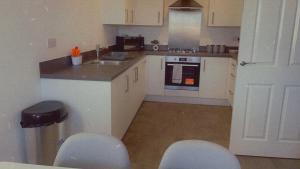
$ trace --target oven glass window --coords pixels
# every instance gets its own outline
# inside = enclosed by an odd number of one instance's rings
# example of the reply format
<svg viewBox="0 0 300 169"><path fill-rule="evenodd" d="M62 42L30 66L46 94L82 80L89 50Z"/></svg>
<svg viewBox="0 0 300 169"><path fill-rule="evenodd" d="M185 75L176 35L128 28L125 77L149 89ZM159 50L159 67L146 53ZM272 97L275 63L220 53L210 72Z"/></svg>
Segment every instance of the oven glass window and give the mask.
<svg viewBox="0 0 300 169"><path fill-rule="evenodd" d="M166 68L165 85L172 86L184 86L199 87L200 71L200 64L198 63L173 63L169 62L167 63L166 64ZM174 79L175 77L173 76L174 70L173 72L175 64L176 65L182 65L182 74L180 75L176 75L176 77L181 76L181 83L180 81L176 81L176 83L174 83Z"/></svg>

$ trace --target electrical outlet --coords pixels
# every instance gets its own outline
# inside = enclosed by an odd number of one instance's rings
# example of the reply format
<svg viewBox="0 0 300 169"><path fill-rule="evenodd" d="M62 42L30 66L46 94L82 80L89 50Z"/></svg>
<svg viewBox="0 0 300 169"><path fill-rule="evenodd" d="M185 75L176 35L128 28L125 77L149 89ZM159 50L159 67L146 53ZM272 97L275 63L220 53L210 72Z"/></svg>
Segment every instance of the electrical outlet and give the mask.
<svg viewBox="0 0 300 169"><path fill-rule="evenodd" d="M48 48L55 48L56 46L56 39L54 38L49 38L48 41Z"/></svg>

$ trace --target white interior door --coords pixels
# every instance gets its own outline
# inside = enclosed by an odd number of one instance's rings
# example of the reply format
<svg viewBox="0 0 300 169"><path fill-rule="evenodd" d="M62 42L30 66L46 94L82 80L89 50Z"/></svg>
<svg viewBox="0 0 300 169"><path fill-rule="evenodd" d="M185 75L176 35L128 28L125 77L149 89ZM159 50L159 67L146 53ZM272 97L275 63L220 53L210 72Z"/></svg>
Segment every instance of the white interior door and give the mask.
<svg viewBox="0 0 300 169"><path fill-rule="evenodd" d="M245 8L242 26L239 63L246 62L244 66L239 65L237 76L236 91L233 114L230 149L236 154L247 155L290 158L300 158L300 31L299 23L300 21L300 0L245 0Z"/></svg>

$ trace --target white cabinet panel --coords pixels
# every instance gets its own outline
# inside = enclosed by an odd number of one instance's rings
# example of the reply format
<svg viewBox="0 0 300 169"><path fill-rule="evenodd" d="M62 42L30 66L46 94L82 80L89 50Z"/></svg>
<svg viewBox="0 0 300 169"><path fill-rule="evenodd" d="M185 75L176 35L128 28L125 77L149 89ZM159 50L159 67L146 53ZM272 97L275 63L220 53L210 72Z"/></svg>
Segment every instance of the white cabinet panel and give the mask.
<svg viewBox="0 0 300 169"><path fill-rule="evenodd" d="M122 138L125 133L131 122L130 109L131 104L128 104L128 99L130 95L130 77L128 73L125 73L120 76L114 80L113 79L112 86L112 102L111 127L111 134L116 137L118 138Z"/></svg>
<svg viewBox="0 0 300 169"><path fill-rule="evenodd" d="M246 117L245 119L246 121L244 129L245 129L244 133L244 137L247 139L266 139L267 135L267 128L266 128L269 117L271 93L272 87L272 85L249 85L249 86L247 90L246 100L247 98L246 109Z"/></svg>
<svg viewBox="0 0 300 169"><path fill-rule="evenodd" d="M147 64L146 68L147 72L147 94L150 95L164 95L164 90L165 72L165 57L163 56L147 56Z"/></svg>
<svg viewBox="0 0 300 169"><path fill-rule="evenodd" d="M121 139L123 137L135 116L139 108L143 101L145 94L145 74L144 76L146 60L143 59L125 72L117 78L113 80L112 85L112 135L116 137Z"/></svg>
<svg viewBox="0 0 300 169"><path fill-rule="evenodd" d="M231 106L232 104L233 106L234 98L235 88L236 76L237 66L237 62L236 60L231 58L229 63L229 67L228 70L229 68L228 79L228 100Z"/></svg>
<svg viewBox="0 0 300 169"><path fill-rule="evenodd" d="M255 34L255 40L254 45L253 56L251 59L252 62L266 63L270 64L274 64L275 60L275 52L276 52L275 48L277 44L277 36L279 28L280 20L277 18L280 18L280 11L281 9L280 4L283 0L271 0L267 1L259 1L258 3L259 9L258 7L258 12L261 16L259 20L257 20ZM274 24L270 24L270 22L272 23Z"/></svg>
<svg viewBox="0 0 300 169"><path fill-rule="evenodd" d="M285 92L282 115L281 119L280 136L279 136L281 141L296 141L300 143L300 132L299 134L300 128L300 121L299 123L300 115L300 86L296 86L294 87L287 87L285 91Z"/></svg>
<svg viewBox="0 0 300 169"><path fill-rule="evenodd" d="M163 23L163 15L164 1L162 0L135 0L134 9L134 24L137 25L162 25Z"/></svg>
<svg viewBox="0 0 300 169"><path fill-rule="evenodd" d="M127 24L129 20L129 15L128 2L125 0L105 0L100 2L102 6L101 15L103 24Z"/></svg>
<svg viewBox="0 0 300 169"><path fill-rule="evenodd" d="M292 57L290 63L296 65L300 65L300 48L299 50L300 42L300 15L299 0L298 2L298 6L297 10L296 21L294 29L294 36L292 48ZM296 5L294 5L293 8L296 8ZM291 10L292 12L294 11L292 10Z"/></svg>
<svg viewBox="0 0 300 169"><path fill-rule="evenodd" d="M228 79L227 81L228 75L228 70L229 58L219 58L207 57L203 57L201 61L200 83L200 94L199 94L201 98L225 99L227 98L227 91Z"/></svg>
<svg viewBox="0 0 300 169"><path fill-rule="evenodd" d="M103 24L127 25L149 25L154 26L163 24L163 17L164 1L162 0L110 0L106 0L102 2L102 6L103 6L101 15L102 15L103 20Z"/></svg>
<svg viewBox="0 0 300 169"><path fill-rule="evenodd" d="M241 24L241 19L243 10L244 0L210 0L209 13L209 21L208 26L240 26Z"/></svg>

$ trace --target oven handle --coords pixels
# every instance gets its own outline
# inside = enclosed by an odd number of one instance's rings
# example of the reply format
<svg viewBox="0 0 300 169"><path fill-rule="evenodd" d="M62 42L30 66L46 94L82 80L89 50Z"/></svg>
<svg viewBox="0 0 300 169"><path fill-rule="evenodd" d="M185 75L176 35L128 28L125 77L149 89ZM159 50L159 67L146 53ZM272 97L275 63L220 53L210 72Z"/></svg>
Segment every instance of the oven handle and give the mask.
<svg viewBox="0 0 300 169"><path fill-rule="evenodd" d="M187 67L199 67L199 65L192 65L186 64L182 64L182 66ZM174 66L178 64L176 64L167 64L167 66Z"/></svg>

